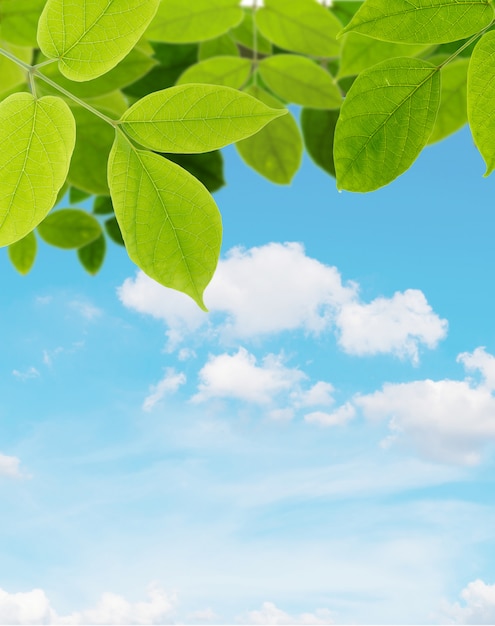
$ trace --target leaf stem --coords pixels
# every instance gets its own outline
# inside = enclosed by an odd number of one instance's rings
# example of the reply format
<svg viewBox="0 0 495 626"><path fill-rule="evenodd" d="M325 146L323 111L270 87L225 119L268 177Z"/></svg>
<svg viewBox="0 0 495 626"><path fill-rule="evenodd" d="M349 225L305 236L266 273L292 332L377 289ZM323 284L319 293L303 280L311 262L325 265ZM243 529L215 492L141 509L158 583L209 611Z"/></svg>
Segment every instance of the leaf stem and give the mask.
<svg viewBox="0 0 495 626"><path fill-rule="evenodd" d="M253 84L258 87L258 75L257 71L258 65L258 42L256 20L255 16L257 8L258 8L257 4L258 0L253 0L252 10L253 12L253 51L252 62L253 80Z"/></svg>
<svg viewBox="0 0 495 626"><path fill-rule="evenodd" d="M466 48L479 38L483 36L495 23L495 18L490 24L480 31L472 36L459 48L454 52L444 61L438 65L438 69L440 69L451 62Z"/></svg>

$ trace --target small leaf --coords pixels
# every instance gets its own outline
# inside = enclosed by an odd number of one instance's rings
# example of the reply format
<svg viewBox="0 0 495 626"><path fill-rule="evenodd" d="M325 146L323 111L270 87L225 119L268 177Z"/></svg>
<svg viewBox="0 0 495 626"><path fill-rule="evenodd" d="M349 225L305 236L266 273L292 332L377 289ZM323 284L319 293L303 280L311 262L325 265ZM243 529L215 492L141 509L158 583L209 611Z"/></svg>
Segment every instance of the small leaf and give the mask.
<svg viewBox="0 0 495 626"><path fill-rule="evenodd" d="M34 232L30 232L24 237L18 241L8 246L8 253L11 263L20 274L25 275L30 271L35 261L37 250L37 242Z"/></svg>
<svg viewBox="0 0 495 626"><path fill-rule="evenodd" d="M104 260L106 252L106 243L105 238L102 233L98 238L82 247L78 248L77 253L80 263L89 274L94 275L100 270Z"/></svg>
<svg viewBox="0 0 495 626"><path fill-rule="evenodd" d="M101 236L102 232L99 222L90 214L82 210L76 209L61 209L51 213L38 225L38 231L43 240L47 243L54 246L65 249L76 249L88 244Z"/></svg>
<svg viewBox="0 0 495 626"><path fill-rule="evenodd" d="M92 195L85 191L79 189L75 187L71 187L69 191L69 200L71 204L78 204L86 199Z"/></svg>
<svg viewBox="0 0 495 626"><path fill-rule="evenodd" d="M114 213L112 201L109 196L96 196L93 207L93 213L97 215L105 215Z"/></svg>
<svg viewBox="0 0 495 626"><path fill-rule="evenodd" d="M403 57L383 62L362 72L353 84L343 104L335 133L334 156L339 189L364 192L375 190L389 183L410 167L426 143L432 131L440 99L440 80L438 68L422 60Z"/></svg>
<svg viewBox="0 0 495 626"><path fill-rule="evenodd" d="M116 218L112 217L105 221L105 229L110 239L115 243L122 246L126 246L125 245L119 225Z"/></svg>
<svg viewBox="0 0 495 626"><path fill-rule="evenodd" d="M214 57L221 56L239 56L239 50L236 44L229 34L224 34L219 37L203 42L199 45L198 60L201 61Z"/></svg>
<svg viewBox="0 0 495 626"><path fill-rule="evenodd" d="M459 130L467 121L467 85L466 83L469 60L463 59L443 66L440 73L441 77L441 94L440 105L433 130L428 141L428 145L438 141Z"/></svg>
<svg viewBox="0 0 495 626"><path fill-rule="evenodd" d="M267 39L283 49L319 57L331 57L339 54L340 46L335 38L342 27L337 18L315 0L265 0L264 7L257 11L255 20L260 31Z"/></svg>
<svg viewBox="0 0 495 626"><path fill-rule="evenodd" d="M306 147L308 153L315 163L335 178L335 167L333 153L335 128L340 112L339 110L320 110L307 108L303 108L301 114L301 126Z"/></svg>
<svg viewBox="0 0 495 626"><path fill-rule="evenodd" d="M272 44L257 30L255 39L254 34L255 23L254 20L253 10L248 8L244 10L244 17L241 23L231 30L231 34L237 42L249 50L253 50L254 43L256 40L256 46L258 54L272 54Z"/></svg>
<svg viewBox="0 0 495 626"><path fill-rule="evenodd" d="M250 60L244 58L224 56L220 56L211 58L196 64L188 68L178 79L177 84L200 83L221 85L237 89L241 88L247 81L250 75L252 65Z"/></svg>
<svg viewBox="0 0 495 626"><path fill-rule="evenodd" d="M109 182L115 211L130 258L149 276L163 285L187 293L204 311L203 292L213 275L219 257L221 242L221 217L213 199L203 185L190 174L175 164L156 154L137 149L118 131L109 162Z"/></svg>
<svg viewBox="0 0 495 626"><path fill-rule="evenodd" d="M495 143L493 139L495 131L495 85L493 79L495 71L495 32L487 32L479 41L474 50L469 64L467 86L467 108L469 122L474 141L486 164L486 177L495 169Z"/></svg>
<svg viewBox="0 0 495 626"><path fill-rule="evenodd" d="M43 54L52 59L57 59L60 71L65 77L75 81L85 81L97 78L112 69L131 51L142 35L156 13L160 0L91 0L47 0L38 25L38 42Z"/></svg>
<svg viewBox="0 0 495 626"><path fill-rule="evenodd" d="M462 39L478 32L490 24L494 16L494 11L489 0L395 0L392 7L389 0L367 0L342 32L358 32L385 41L409 43L438 44Z"/></svg>
<svg viewBox="0 0 495 626"><path fill-rule="evenodd" d="M279 54L262 60L259 65L259 72L266 85L277 95L289 102L314 108L330 109L340 107L342 99L340 92L331 75L321 67L312 61L304 57L290 54Z"/></svg>
<svg viewBox="0 0 495 626"><path fill-rule="evenodd" d="M286 113L286 110L272 109L249 95L230 88L210 85L189 84L175 87L150 94L137 102L122 116L120 124L130 137L146 147L159 152L186 153L194 153L205 152L220 148L255 133L274 119Z"/></svg>
<svg viewBox="0 0 495 626"><path fill-rule="evenodd" d="M216 191L226 184L223 175L223 160L221 152L216 151L198 154L184 155L167 153L162 155L185 169L201 182L208 190L211 194Z"/></svg>
<svg viewBox="0 0 495 626"><path fill-rule="evenodd" d="M260 174L272 182L279 184L289 184L300 166L302 158L303 144L300 132L293 115L289 113L271 123L254 136L237 143L236 148L245 162ZM280 102L259 88L254 86L249 88L249 93L261 100L266 104L272 107L283 107Z"/></svg>
<svg viewBox="0 0 495 626"><path fill-rule="evenodd" d="M19 240L33 230L53 207L66 178L75 142L75 122L68 106L62 99L49 96L37 100L29 93L15 93L0 103L0 179L2 183L0 193L0 245L7 245Z"/></svg>
<svg viewBox="0 0 495 626"><path fill-rule="evenodd" d="M37 47L37 25L46 0L0 0L0 38L12 44L22 46Z"/></svg>
<svg viewBox="0 0 495 626"><path fill-rule="evenodd" d="M184 0L162 0L156 16L146 34L147 38L153 41L157 41L173 43L187 43L205 41L219 36L238 24L244 16L238 0L194 0L194 2L184 2Z"/></svg>

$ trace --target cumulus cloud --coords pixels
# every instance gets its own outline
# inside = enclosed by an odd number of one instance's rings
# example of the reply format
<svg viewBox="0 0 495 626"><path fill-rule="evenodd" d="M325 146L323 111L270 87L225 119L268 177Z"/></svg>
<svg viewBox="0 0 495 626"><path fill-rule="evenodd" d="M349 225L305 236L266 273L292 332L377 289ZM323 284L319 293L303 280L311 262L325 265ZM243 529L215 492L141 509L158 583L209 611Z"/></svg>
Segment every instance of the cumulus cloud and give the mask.
<svg viewBox="0 0 495 626"><path fill-rule="evenodd" d="M186 377L184 373L177 373L174 368L167 368L164 377L155 385L151 385L149 394L145 399L142 406L143 410L147 411L151 411L153 407L165 397L165 395L170 395L176 393L180 386L186 383Z"/></svg>
<svg viewBox="0 0 495 626"><path fill-rule="evenodd" d="M344 424L353 418L357 412L354 407L349 401L332 412L317 411L309 413L304 416L305 421L309 423L315 423L324 426L335 426Z"/></svg>
<svg viewBox="0 0 495 626"><path fill-rule="evenodd" d="M328 609L318 609L313 613L303 613L297 616L293 616L280 609L273 602L264 602L260 610L254 610L249 612L245 615L238 618L238 622L250 624L269 625L330 625L335 623L332 618L331 613Z"/></svg>
<svg viewBox="0 0 495 626"><path fill-rule="evenodd" d="M477 579L466 586L461 593L462 603L456 602L452 605L446 604L443 610L442 623L453 624L495 624L495 584L490 585L479 579Z"/></svg>
<svg viewBox="0 0 495 626"><path fill-rule="evenodd" d="M125 306L164 321L167 326L168 348L174 351L188 334L206 329L206 336L218 336L225 341L254 339L276 333L299 330L314 335L332 331L337 334L340 347L349 354L364 355L390 353L417 361L420 347L434 348L447 333L447 323L435 314L421 291L413 290L395 294L392 298L380 297L367 304L361 301L357 284L353 282L344 283L338 270L306 255L303 246L298 243L271 243L248 249L232 248L219 263L216 273L205 294L205 301L212 315L208 317L186 296L161 286L140 272L133 278L128 278L118 290L120 299Z"/></svg>
<svg viewBox="0 0 495 626"><path fill-rule="evenodd" d="M10 593L0 589L0 624L22 625L35 624L61 624L65 625L80 624L107 624L111 625L132 624L158 624L169 623L176 604L175 594L169 594L156 585L151 585L148 590L147 600L134 603L130 602L122 596L112 593L104 593L95 607L81 612L77 612L64 616L58 615L51 605L44 591L39 588L28 592Z"/></svg>

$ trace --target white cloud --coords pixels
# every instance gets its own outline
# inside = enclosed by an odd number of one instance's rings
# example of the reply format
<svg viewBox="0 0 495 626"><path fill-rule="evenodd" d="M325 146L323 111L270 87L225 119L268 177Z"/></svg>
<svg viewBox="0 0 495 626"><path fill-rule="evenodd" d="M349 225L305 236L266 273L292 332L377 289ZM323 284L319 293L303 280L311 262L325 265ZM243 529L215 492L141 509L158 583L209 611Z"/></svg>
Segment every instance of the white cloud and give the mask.
<svg viewBox="0 0 495 626"><path fill-rule="evenodd" d="M313 613L303 613L296 616L292 616L280 609L273 602L263 602L261 609L248 612L247 615L239 617L237 621L248 624L271 625L330 625L335 623L331 616L331 612L327 609L318 609Z"/></svg>
<svg viewBox="0 0 495 626"><path fill-rule="evenodd" d="M23 371L24 372L14 369L12 372L13 376L24 382L28 380L40 377L40 373L34 366L30 366L27 370Z"/></svg>
<svg viewBox="0 0 495 626"><path fill-rule="evenodd" d="M167 333L169 350L175 350L188 334L207 329L206 337L219 335L224 341L253 339L276 333L298 330L315 335L332 331L337 332L339 344L344 351L358 355L389 353L417 360L420 347L434 348L446 334L447 322L439 318L432 310L421 291L411 290L396 293L392 298L378 298L370 303L364 303L359 299L358 284L351 282L344 283L338 270L306 255L303 246L298 243L270 243L266 245L249 249L233 248L220 260L216 273L205 294L205 301L212 314L208 317L186 296L161 286L139 271L134 279L128 278L118 290L120 299L125 306L164 321L168 327Z"/></svg>
<svg viewBox="0 0 495 626"><path fill-rule="evenodd" d="M330 413L326 412L318 411L307 414L304 417L305 421L309 423L315 423L324 426L332 426L345 424L347 422L355 416L356 411L353 405L348 402Z"/></svg>
<svg viewBox="0 0 495 626"><path fill-rule="evenodd" d="M495 624L495 585L489 585L479 579L469 583L460 594L464 605L457 602L451 605L446 605L443 610L442 623L453 624Z"/></svg>
<svg viewBox="0 0 495 626"><path fill-rule="evenodd" d="M463 353L457 356L457 361L462 363L467 371L479 371L483 379L483 385L485 386L490 390L495 390L495 357L492 355L486 352L484 347L478 347L471 353Z"/></svg>
<svg viewBox="0 0 495 626"><path fill-rule="evenodd" d="M170 617L174 610L176 602L176 594L168 594L156 585L151 585L148 590L147 601L132 603L122 596L112 593L104 593L95 607L81 612L76 612L66 616L59 616L52 607L44 591L38 588L28 592L10 594L0 588L0 624L60 624L64 625L81 624L107 624L111 625L130 624L161 624L170 622Z"/></svg>
<svg viewBox="0 0 495 626"><path fill-rule="evenodd" d="M18 478L22 478L24 476L20 470L20 460L16 457L12 456L8 456L0 453L0 477Z"/></svg>
<svg viewBox="0 0 495 626"><path fill-rule="evenodd" d="M165 395L170 395L176 393L180 386L186 383L186 377L184 373L178 373L172 368L167 368L164 377L155 385L151 385L149 394L145 399L142 406L143 410L150 411L158 402L162 400Z"/></svg>
<svg viewBox="0 0 495 626"><path fill-rule="evenodd" d="M299 395L294 394L294 398L298 407L325 406L333 404L334 400L332 395L334 391L334 387L330 383L319 381L308 390L300 393Z"/></svg>
<svg viewBox="0 0 495 626"><path fill-rule="evenodd" d="M69 302L69 307L78 313L83 317L89 321L91 321L101 316L103 312L102 310L90 303L82 300L76 299Z"/></svg>

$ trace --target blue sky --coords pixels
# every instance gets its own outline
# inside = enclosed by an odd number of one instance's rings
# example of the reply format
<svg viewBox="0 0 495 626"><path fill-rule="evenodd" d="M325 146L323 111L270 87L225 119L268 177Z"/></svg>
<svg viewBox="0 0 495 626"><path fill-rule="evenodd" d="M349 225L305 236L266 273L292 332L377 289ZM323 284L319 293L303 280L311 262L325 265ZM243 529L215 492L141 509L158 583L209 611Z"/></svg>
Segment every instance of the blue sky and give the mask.
<svg viewBox="0 0 495 626"><path fill-rule="evenodd" d="M337 194L334 181L306 159L290 188L273 186L243 165L233 148L224 150L227 186L215 195L225 221L222 261L204 299L211 312L205 316L185 297L158 286L138 272L119 247L113 245L101 274L92 279L81 270L74 254L41 246L35 268L25 279L15 274L2 250L0 498L0 623L261 623L308 624L347 623L491 623L495 621L494 451L495 431L495 299L493 295L494 179L482 179L483 165L465 129L442 143L428 148L409 171L388 187L369 195Z"/></svg>

